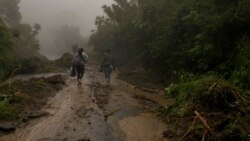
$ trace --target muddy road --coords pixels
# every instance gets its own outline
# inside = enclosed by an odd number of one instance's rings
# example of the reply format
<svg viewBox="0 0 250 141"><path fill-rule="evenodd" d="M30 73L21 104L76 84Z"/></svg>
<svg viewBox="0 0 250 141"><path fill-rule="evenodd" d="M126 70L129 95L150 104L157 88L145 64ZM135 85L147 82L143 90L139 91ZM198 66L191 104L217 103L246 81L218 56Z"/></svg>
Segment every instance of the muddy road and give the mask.
<svg viewBox="0 0 250 141"><path fill-rule="evenodd" d="M49 115L31 121L21 126L13 133L0 137L0 141L166 141L163 137L162 133L165 128L165 124L150 111L160 106L154 102L147 100L139 100L134 95L153 95L139 90L135 90L132 86L120 80L113 78L111 87L105 86L102 75L90 69L86 73L82 85L78 86L75 79L71 78L67 78L67 86L57 93L55 97L51 98L43 109L49 113ZM156 100L161 98L157 96L153 96Z"/></svg>

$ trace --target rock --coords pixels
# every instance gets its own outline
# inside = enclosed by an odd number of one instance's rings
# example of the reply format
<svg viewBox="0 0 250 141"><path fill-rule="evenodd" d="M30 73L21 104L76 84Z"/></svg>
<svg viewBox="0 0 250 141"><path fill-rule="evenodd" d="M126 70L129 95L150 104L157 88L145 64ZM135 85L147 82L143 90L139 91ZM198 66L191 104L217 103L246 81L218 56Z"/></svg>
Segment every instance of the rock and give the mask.
<svg viewBox="0 0 250 141"><path fill-rule="evenodd" d="M5 132L10 132L15 130L15 126L13 122L5 121L0 121L0 131Z"/></svg>

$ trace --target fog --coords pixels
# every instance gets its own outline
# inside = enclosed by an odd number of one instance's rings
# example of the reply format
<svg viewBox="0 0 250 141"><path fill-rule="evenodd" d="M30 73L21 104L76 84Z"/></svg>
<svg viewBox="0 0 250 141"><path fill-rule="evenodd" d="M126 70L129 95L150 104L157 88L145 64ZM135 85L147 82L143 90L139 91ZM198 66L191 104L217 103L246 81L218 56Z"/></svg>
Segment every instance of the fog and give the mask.
<svg viewBox="0 0 250 141"><path fill-rule="evenodd" d="M46 56L51 59L58 58L62 53L58 53L57 51L59 47L55 46L54 39L52 32L54 28L55 29L63 25L78 26L81 34L84 38L88 38L92 30L96 28L94 24L96 16L104 14L101 7L105 4L108 5L112 4L113 0L21 0L20 7L20 11L22 14L22 22L30 24L38 23L43 27L38 37L41 46L40 52Z"/></svg>

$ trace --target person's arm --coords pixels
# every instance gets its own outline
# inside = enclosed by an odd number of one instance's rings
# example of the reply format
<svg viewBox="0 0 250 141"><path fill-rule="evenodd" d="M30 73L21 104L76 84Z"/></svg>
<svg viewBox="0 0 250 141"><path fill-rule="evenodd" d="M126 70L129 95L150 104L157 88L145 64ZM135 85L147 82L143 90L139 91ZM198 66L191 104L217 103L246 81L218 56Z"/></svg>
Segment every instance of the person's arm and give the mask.
<svg viewBox="0 0 250 141"><path fill-rule="evenodd" d="M85 62L89 61L88 60L88 56L86 52L83 52L83 57Z"/></svg>
<svg viewBox="0 0 250 141"><path fill-rule="evenodd" d="M83 61L84 63L84 58L83 53L79 53L79 56L82 62Z"/></svg>

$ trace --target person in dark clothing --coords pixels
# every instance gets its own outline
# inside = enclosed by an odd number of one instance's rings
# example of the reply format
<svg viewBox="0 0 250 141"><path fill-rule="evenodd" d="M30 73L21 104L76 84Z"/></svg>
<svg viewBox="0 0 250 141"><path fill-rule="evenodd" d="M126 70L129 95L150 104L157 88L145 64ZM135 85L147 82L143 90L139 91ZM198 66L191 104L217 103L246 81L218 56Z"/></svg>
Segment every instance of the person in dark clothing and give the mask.
<svg viewBox="0 0 250 141"><path fill-rule="evenodd" d="M81 84L81 80L82 80L85 69L85 65L84 65L87 61L88 57L89 56L85 53L83 48L80 48L76 54L74 55L73 62L73 67L75 67L77 76L78 83L79 85Z"/></svg>
<svg viewBox="0 0 250 141"><path fill-rule="evenodd" d="M104 54L104 56L101 63L101 70L103 70L105 78L107 83L110 84L111 74L113 70L115 71L114 59L113 58L111 55L111 50L107 50Z"/></svg>

